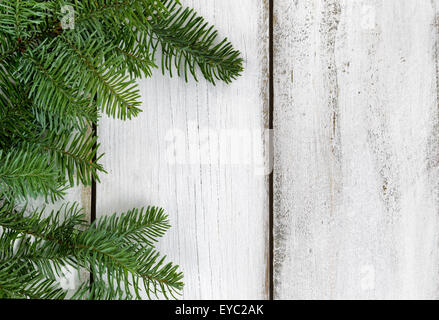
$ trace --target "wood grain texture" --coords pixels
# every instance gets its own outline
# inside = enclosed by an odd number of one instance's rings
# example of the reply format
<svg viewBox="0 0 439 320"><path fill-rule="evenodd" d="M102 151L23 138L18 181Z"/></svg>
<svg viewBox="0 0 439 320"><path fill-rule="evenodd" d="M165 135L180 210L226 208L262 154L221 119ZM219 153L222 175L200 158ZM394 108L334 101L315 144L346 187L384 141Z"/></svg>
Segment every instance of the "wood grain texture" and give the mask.
<svg viewBox="0 0 439 320"><path fill-rule="evenodd" d="M275 164L274 193L275 217L274 228L275 244L274 293L276 299L320 299L439 298L439 259L438 255L439 221L439 146L438 17L439 1L433 0L275 0L275 115Z"/></svg>
<svg viewBox="0 0 439 320"><path fill-rule="evenodd" d="M110 174L101 177L102 183L97 186L97 216L148 205L162 206L168 212L173 227L158 246L161 252L167 254L170 260L180 265L185 275L184 299L262 299L268 297L268 179L264 171L264 159L265 141L263 131L268 122L267 82L268 54L268 1L242 0L238 2L231 0L181 1L196 10L218 29L221 37L227 36L241 52L246 62L243 77L228 86L220 83L215 87L201 79L198 83L177 78L169 79L158 71L150 78L140 82L144 112L136 119L126 122L104 118L99 122L98 133L101 151L105 153L103 164Z"/></svg>

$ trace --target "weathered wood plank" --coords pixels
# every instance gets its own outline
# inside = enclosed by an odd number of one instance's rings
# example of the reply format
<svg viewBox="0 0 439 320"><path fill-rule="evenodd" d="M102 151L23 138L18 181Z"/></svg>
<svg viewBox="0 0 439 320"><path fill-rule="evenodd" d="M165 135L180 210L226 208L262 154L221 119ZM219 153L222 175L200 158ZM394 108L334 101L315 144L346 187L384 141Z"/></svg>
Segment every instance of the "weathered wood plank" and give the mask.
<svg viewBox="0 0 439 320"><path fill-rule="evenodd" d="M143 112L137 119L123 123L105 118L100 121L98 132L102 151L106 154L102 162L110 174L102 177L102 183L97 186L97 215L148 205L162 206L169 214L173 227L158 246L161 251L168 254L169 259L179 264L185 275L184 299L262 299L268 296L267 280L268 260L268 198L267 177L264 173L264 142L262 132L267 123L267 91L268 1L243 0L238 2L231 0L219 0L203 1L183 1L195 9L218 28L221 36L226 36L241 50L246 61L246 68L243 77L229 86L219 84L215 87L201 79L199 83L192 81L185 83L182 79L163 77L158 70L151 79L140 82L143 99Z"/></svg>
<svg viewBox="0 0 439 320"><path fill-rule="evenodd" d="M438 0L275 0L275 7L275 205L275 299L357 298L438 298L439 183L438 50Z"/></svg>

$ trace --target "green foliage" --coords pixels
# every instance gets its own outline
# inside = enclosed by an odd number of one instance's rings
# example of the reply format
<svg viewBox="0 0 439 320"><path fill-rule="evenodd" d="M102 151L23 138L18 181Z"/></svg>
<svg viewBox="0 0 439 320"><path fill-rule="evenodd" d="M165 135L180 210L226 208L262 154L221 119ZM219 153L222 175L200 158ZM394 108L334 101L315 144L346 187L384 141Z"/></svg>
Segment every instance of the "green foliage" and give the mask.
<svg viewBox="0 0 439 320"><path fill-rule="evenodd" d="M174 67L177 71L179 77L183 72L187 81L189 72L196 80L196 65L200 68L204 77L214 84L216 79L229 83L237 77L242 70L242 60L239 51L233 49L232 44L225 39L218 43L216 43L218 32L206 23L203 18L198 16L192 9L187 8L183 8L173 1L164 1L167 5L167 9L170 15L165 18L159 16L154 18L149 31L150 37L150 44L155 50L160 44L162 55L161 62L163 73L167 70L172 77Z"/></svg>
<svg viewBox="0 0 439 320"><path fill-rule="evenodd" d="M20 279L35 274L35 270L41 271L35 275L36 286L26 289L33 292L32 297L49 298L59 291L53 289L57 276L61 276L63 268L67 266L81 267L93 272L94 278L93 286L98 286L100 290L94 292L93 299L100 299L109 297L124 299L136 297L141 298L139 283L143 285L148 295L154 294L158 297L161 295L175 297L182 288L182 275L174 264L164 262L166 257L161 257L152 245L169 227L168 219L161 209L151 207L127 212L119 217L103 218L97 220L88 227L84 216L76 205L66 206L46 217L43 210L27 213L25 209L18 211L13 209L11 205L4 205L0 210L0 227L7 231L0 236L0 258L7 266L5 272L13 265L23 267L7 279L8 283L20 283ZM13 287L5 286L0 281L0 291L9 296L22 297L28 296ZM81 287L73 294L77 298L87 297L96 288L90 288L90 284ZM50 291L37 290L42 283L50 285ZM0 270L0 279L2 279L2 270Z"/></svg>
<svg viewBox="0 0 439 320"><path fill-rule="evenodd" d="M154 248L154 244L170 227L167 215L160 209L152 207L137 209L99 219L89 224L76 204L67 205L48 214L41 210L21 208L18 204L37 197L52 202L62 199L68 187L80 184L90 185L94 181L99 182L99 174L106 172L99 162L103 155L97 153L99 144L91 132L102 113L123 120L130 119L139 114L141 102L136 79L151 76L155 68L161 67L163 73L197 79L198 71L213 85L219 80L228 83L240 75L242 68L240 53L226 40L218 40L218 33L191 9L182 7L178 0L50 0L1 0L0 5L0 298L29 298L64 299L68 292L60 287L58 278L63 276L66 267L89 271L93 276L91 281L84 281L72 296L78 299L122 299L141 298L141 289L150 297L176 298L183 288L181 273L176 265L165 262L165 258ZM66 8L74 11L73 29L65 27Z"/></svg>
<svg viewBox="0 0 439 320"><path fill-rule="evenodd" d="M56 200L62 196L63 192L60 187L64 184L59 181L61 177L54 163L50 161L46 155L30 148L18 150L10 149L7 154L4 150L0 150L0 187L2 192L2 196L7 199L32 197L36 198L38 195L43 194L52 200Z"/></svg>

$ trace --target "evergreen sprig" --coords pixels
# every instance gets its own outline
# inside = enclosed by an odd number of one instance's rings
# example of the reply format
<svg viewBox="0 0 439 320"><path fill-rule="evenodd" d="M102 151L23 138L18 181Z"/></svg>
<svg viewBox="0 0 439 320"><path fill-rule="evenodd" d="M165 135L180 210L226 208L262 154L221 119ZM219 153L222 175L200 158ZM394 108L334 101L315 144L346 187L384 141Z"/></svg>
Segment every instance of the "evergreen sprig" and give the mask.
<svg viewBox="0 0 439 320"><path fill-rule="evenodd" d="M55 281L57 276L61 276L63 268L67 266L82 267L93 273L94 277L101 287L105 285L106 290L100 290L101 294L111 292L114 298L141 298L139 283L142 283L148 295L154 294L157 298L161 295L175 297L182 288L182 274L177 270L178 266L164 262L166 257L161 257L149 241L144 243L143 239L158 239L169 227L167 217L162 211L155 208L148 208L130 211L119 218L100 218L84 229L87 224L84 216L77 205L65 206L57 211L53 211L48 217L44 217L44 210L38 210L28 213L24 208L20 211L12 210L10 205L4 205L0 210L0 227L6 231L0 237L1 260L12 264L29 266L16 274L17 281L26 276L27 268L39 270L49 281ZM23 297L27 296L12 288L4 289L0 284L0 290L10 296ZM89 288L80 287L74 294L78 297L83 297ZM42 292L36 292L36 296L46 298ZM113 223L120 219L122 223ZM104 298L96 295L92 298ZM13 246L18 240L18 246Z"/></svg>
<svg viewBox="0 0 439 320"><path fill-rule="evenodd" d="M48 156L31 148L25 149L10 149L8 153L4 150L0 150L0 188L2 192L2 196L10 200L16 198L25 199L29 197L35 198L42 194L54 201L58 199L63 195L62 182L62 178L54 163L49 161Z"/></svg>
<svg viewBox="0 0 439 320"><path fill-rule="evenodd" d="M141 103L137 79L152 76L154 69L161 68L161 72L198 80L198 73L214 85L217 81L229 83L241 74L243 60L227 39L219 40L217 31L191 9L183 7L178 0L22 0L1 0L0 5L0 298L19 298L62 299L67 297L67 291L61 288L58 279L64 275L65 268L72 267L78 271L85 269L93 275L92 281L84 281L71 297L78 299L122 299L141 298L144 291L149 297L177 298L183 288L182 275L177 265L169 263L153 246L170 227L168 217L162 209L154 207L133 210L100 218L90 224L76 204L66 205L48 214L42 209L35 210L21 204L33 198L42 198L49 202L54 202L63 198L68 187L80 184L90 185L94 181L99 182L99 174L106 172L99 162L103 155L98 153L98 139L91 133L102 113L122 120L131 119L139 114ZM66 8L74 12L73 28L65 26Z"/></svg>

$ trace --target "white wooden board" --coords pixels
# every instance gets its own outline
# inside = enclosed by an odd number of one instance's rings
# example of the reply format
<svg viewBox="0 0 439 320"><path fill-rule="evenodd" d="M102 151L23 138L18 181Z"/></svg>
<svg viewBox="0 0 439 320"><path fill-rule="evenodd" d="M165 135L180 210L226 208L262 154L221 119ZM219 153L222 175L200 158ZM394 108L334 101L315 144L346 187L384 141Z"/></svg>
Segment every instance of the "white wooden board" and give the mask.
<svg viewBox="0 0 439 320"><path fill-rule="evenodd" d="M438 298L439 280L438 238L439 234L439 174L439 108L438 104L439 2L434 0L275 0L275 116L275 177L274 181L275 219L275 268L274 293L276 299L319 299Z"/></svg>
<svg viewBox="0 0 439 320"><path fill-rule="evenodd" d="M227 0L194 1L183 1L183 3L194 8L218 29L222 37L227 36L242 53L246 62L243 77L229 86L220 84L215 87L203 80L185 83L183 79L170 79L157 70L153 77L140 82L143 99L143 112L137 119L126 122L104 118L100 121L98 132L101 151L105 153L103 164L110 174L102 176L102 183L97 186L97 216L148 205L162 206L168 213L173 227L159 244L159 249L180 265L185 275L184 299L263 299L268 297L268 218L268 177L264 171L264 129L268 123L268 73L268 1L243 0L239 1Z"/></svg>

